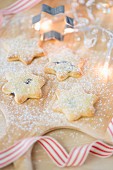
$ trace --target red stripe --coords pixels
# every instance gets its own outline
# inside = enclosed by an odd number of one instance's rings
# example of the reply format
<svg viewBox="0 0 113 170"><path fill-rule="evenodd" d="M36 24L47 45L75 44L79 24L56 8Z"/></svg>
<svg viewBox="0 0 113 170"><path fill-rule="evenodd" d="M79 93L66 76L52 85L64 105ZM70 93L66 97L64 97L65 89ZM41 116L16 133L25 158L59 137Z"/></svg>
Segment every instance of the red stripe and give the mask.
<svg viewBox="0 0 113 170"><path fill-rule="evenodd" d="M113 133L110 128L109 126L108 128L113 138Z"/></svg>
<svg viewBox="0 0 113 170"><path fill-rule="evenodd" d="M30 139L24 141L23 145L18 147L19 144L22 144L19 142L17 143L11 147L4 151L0 152L1 156L4 153L6 153L12 149L13 149L14 147L15 151L12 151L7 155L1 158L0 159L1 160L5 161L6 162L1 163L0 166L1 168L11 163L15 160L17 159L25 153L30 146L31 144L35 143L36 139L40 144L47 152L50 156L56 163L58 165L61 167L66 166L68 166L71 159L74 157L75 158L74 159L70 166L74 166L79 157L80 158L80 159L77 165L81 165L85 161L84 157L85 159L86 151L88 154L90 152L96 156L96 155L105 158L103 157L107 157L113 154L113 147L109 147L111 146L105 144L98 141L94 143L94 145L92 142L92 148L94 148L102 152L104 152L103 154L101 154L95 151L91 150L88 152L87 151L89 146L88 144L84 151L82 156L81 154L84 147L85 146L80 147L81 148L74 148L71 153L67 162L68 163L66 163L57 151L57 148L61 151L65 158L68 158L68 154L66 155L64 148L58 143L55 140L48 137L40 137L42 138L35 138L35 141L34 138L30 138ZM58 157L62 162L63 163L59 163L59 161L57 161L57 157L53 156L55 155L51 153L51 150L50 150L42 143L44 141L46 143L50 146L50 148L55 152ZM96 147L96 143L99 145L104 147L105 149L105 150L100 148L97 145ZM57 147L56 149L52 146L50 142L52 142ZM3 160L8 157L9 161L8 159L7 161ZM112 150L110 151L106 151L106 148L107 149ZM25 145L28 140L28 142L26 146ZM16 153L16 154L14 157L13 154ZM15 149L16 145L18 148ZM110 128L109 126L109 130L111 130ZM46 141L46 139L48 140L50 141ZM39 141L37 140L41 140L43 141L40 141ZM74 152L75 152L75 156L74 156ZM76 149L78 150L76 152ZM105 152L106 154L104 154ZM81 155L81 157L78 156L80 156Z"/></svg>
<svg viewBox="0 0 113 170"><path fill-rule="evenodd" d="M76 149L77 148L74 148L70 155L68 160L66 164L67 166L68 164L71 159L73 154Z"/></svg>
<svg viewBox="0 0 113 170"><path fill-rule="evenodd" d="M113 147L111 147L103 143L97 142L96 143L108 149L112 149L113 151Z"/></svg>
<svg viewBox="0 0 113 170"><path fill-rule="evenodd" d="M49 154L56 163L61 166L61 165L55 158L51 153L45 146L44 144L39 141L38 142L44 147L42 148L46 148L45 149Z"/></svg>
<svg viewBox="0 0 113 170"><path fill-rule="evenodd" d="M111 122L113 126L113 122L111 120Z"/></svg>
<svg viewBox="0 0 113 170"><path fill-rule="evenodd" d="M10 159L5 162L0 164L0 166L1 168L5 166L10 164L16 160L23 154L24 154L27 148L32 142L31 140L26 146L26 148L25 148L16 155Z"/></svg>
<svg viewBox="0 0 113 170"><path fill-rule="evenodd" d="M18 7L7 11L6 10L5 14L12 14L16 12L16 14L18 9L21 9L22 6L23 8L25 4L26 6L27 2L28 4L30 0L26 0L28 1L24 1L26 2L24 3Z"/></svg>
<svg viewBox="0 0 113 170"><path fill-rule="evenodd" d="M19 142L9 148L0 152L0 154L2 154L12 149L19 144L21 143Z"/></svg>
<svg viewBox="0 0 113 170"><path fill-rule="evenodd" d="M110 151L106 151L99 148L100 147L92 146L94 148L100 151L107 153L112 153Z"/></svg>
<svg viewBox="0 0 113 170"><path fill-rule="evenodd" d="M14 3L8 7L3 9L3 11L8 10L15 7L16 6L22 2L24 1L22 0L18 0L18 1Z"/></svg>
<svg viewBox="0 0 113 170"><path fill-rule="evenodd" d="M61 147L56 143L57 142L53 140L50 138L46 138L52 141L61 151L65 157L65 158L69 158L68 157Z"/></svg>
<svg viewBox="0 0 113 170"><path fill-rule="evenodd" d="M21 145L21 146L9 154L1 158L0 157L0 161L10 156L17 151L23 147L23 145Z"/></svg>
<svg viewBox="0 0 113 170"><path fill-rule="evenodd" d="M79 148L78 152L74 160L70 166L73 166L77 159L79 155L82 148L83 147ZM72 155L73 157L73 154Z"/></svg>
<svg viewBox="0 0 113 170"><path fill-rule="evenodd" d="M53 147L51 144L44 139L41 139L44 141L52 148L57 155L63 162L64 164L65 162L59 154Z"/></svg>
<svg viewBox="0 0 113 170"><path fill-rule="evenodd" d="M81 159L78 164L79 166L83 160L86 153L89 146L87 146Z"/></svg>
<svg viewBox="0 0 113 170"><path fill-rule="evenodd" d="M83 147L81 147L78 152L75 158L75 159L71 165L72 167L74 165L79 155L82 148Z"/></svg>
<svg viewBox="0 0 113 170"><path fill-rule="evenodd" d="M4 12L4 14L14 14L24 10L28 9L32 7L36 4L40 2L42 0L36 0L32 3L30 3L30 2L32 1L28 0L27 1L18 7ZM25 6L27 3L28 5L25 7ZM31 4L29 6L29 3Z"/></svg>
<svg viewBox="0 0 113 170"><path fill-rule="evenodd" d="M90 151L90 152L96 155L103 156L101 157L107 156L109 155L100 154L91 150Z"/></svg>
<svg viewBox="0 0 113 170"><path fill-rule="evenodd" d="M18 10L14 11L14 13L18 13L22 11L27 10L31 8L35 5L41 1L41 0L38 1L37 3L37 1L31 4L29 4L31 5L23 8L19 8Z"/></svg>

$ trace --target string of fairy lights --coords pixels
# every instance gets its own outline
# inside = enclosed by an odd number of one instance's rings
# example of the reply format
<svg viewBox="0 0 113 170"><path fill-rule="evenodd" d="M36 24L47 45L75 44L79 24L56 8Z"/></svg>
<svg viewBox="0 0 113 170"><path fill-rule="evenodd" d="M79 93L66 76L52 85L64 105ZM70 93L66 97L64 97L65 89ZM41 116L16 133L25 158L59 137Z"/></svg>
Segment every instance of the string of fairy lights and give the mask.
<svg viewBox="0 0 113 170"><path fill-rule="evenodd" d="M56 39L60 41L62 41L65 35L71 33L77 33L81 32L83 34L84 38L84 44L87 48L91 48L95 46L98 40L98 34L100 33L102 37L101 41L107 44L107 49L105 62L104 67L104 71L107 77L107 74L111 58L111 54L113 47L113 31L102 27L101 24L100 18L96 17L94 11L98 9L100 13L106 14L110 14L112 11L113 4L113 0L104 1L88 0L68 0L67 3L70 4L70 11L65 11L65 6L59 6L55 8L53 8L47 5L43 4L41 12L37 16L33 17L33 25L35 29L39 31L41 30L41 26L43 26L44 30L44 31L41 36L41 40L46 41L44 40ZM60 17L64 20L65 20L64 30L63 34L53 30L50 30L48 33L46 30L47 28L51 29L51 23L55 21L55 22L59 22ZM84 6L87 14L86 18L78 13L81 11L78 10L80 6ZM52 20L40 21L43 20L44 15L42 15L43 12L53 16L54 19L51 21ZM73 14L72 18L68 16L69 12ZM81 40L80 38L79 36L79 40Z"/></svg>

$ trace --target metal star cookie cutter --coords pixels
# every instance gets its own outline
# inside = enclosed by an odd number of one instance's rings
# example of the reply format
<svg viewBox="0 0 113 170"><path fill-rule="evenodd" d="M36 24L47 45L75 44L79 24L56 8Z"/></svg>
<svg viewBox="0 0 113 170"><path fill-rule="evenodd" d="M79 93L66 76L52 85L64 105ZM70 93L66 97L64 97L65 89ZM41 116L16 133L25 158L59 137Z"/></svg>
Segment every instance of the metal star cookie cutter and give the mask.
<svg viewBox="0 0 113 170"><path fill-rule="evenodd" d="M50 40L53 39L60 40L58 41L63 41L64 37L62 34L56 31L48 31L50 32L46 32L41 36L41 40L44 41Z"/></svg>
<svg viewBox="0 0 113 170"><path fill-rule="evenodd" d="M41 40L46 41L46 40L55 39L61 41L65 40L64 39L64 34L62 34L56 31L52 30L53 31L46 32L41 36ZM74 23L73 20L74 22L73 18L71 18L67 16L66 17L66 21L65 19L66 25L65 26L64 33L67 32L66 30L68 30L68 34L69 33L69 29L71 29L71 31L74 27Z"/></svg>
<svg viewBox="0 0 113 170"><path fill-rule="evenodd" d="M74 19L70 17L66 16L65 19L65 25L64 34L70 33L74 32Z"/></svg>
<svg viewBox="0 0 113 170"><path fill-rule="evenodd" d="M64 35L70 32L69 29L70 27L71 31L71 33L74 28L74 19L70 17L66 16L65 15L65 7L63 6L59 6L55 8L53 8L45 4L42 4L42 9L40 13L40 14L37 15L32 18L32 23L34 27L37 25L37 29L36 30L40 31L41 23L40 24L42 12L44 12L54 16L58 14L64 14L65 24L64 28L64 32L63 34L59 32L53 30L46 32L45 32L41 35L41 39L42 41L46 41L51 39L55 39L61 41L63 41L64 37Z"/></svg>
<svg viewBox="0 0 113 170"><path fill-rule="evenodd" d="M53 16L57 15L58 14L64 14L65 10L64 6L59 6L55 8L53 8L45 4L42 4L42 8L40 13L32 18L32 23L35 27L35 24L37 24L40 31L40 22L42 18L42 12L48 13L49 14Z"/></svg>

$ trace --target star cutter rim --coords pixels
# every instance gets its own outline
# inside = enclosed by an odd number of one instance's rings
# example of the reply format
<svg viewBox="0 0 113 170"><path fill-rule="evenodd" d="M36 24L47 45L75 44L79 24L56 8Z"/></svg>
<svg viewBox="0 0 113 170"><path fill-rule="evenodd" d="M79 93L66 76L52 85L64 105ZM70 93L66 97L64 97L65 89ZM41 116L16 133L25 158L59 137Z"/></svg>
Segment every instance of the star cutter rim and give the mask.
<svg viewBox="0 0 113 170"><path fill-rule="evenodd" d="M64 15L65 23L64 32L63 34L57 31L52 30L47 32L44 32L41 36L41 41L45 41L53 39L56 40L63 41L64 39L64 35L68 33L67 32L66 30L70 28L72 29L70 30L74 29L74 19L70 17L66 16L65 15L65 8L62 4L62 6L59 6L55 8L53 8L45 4L42 4L41 12L37 15L32 18L32 23L35 28L35 24L38 24L39 28L38 32L39 30L40 32L40 28L41 22L40 24L42 12L48 13L49 14L53 16L60 14L63 14Z"/></svg>

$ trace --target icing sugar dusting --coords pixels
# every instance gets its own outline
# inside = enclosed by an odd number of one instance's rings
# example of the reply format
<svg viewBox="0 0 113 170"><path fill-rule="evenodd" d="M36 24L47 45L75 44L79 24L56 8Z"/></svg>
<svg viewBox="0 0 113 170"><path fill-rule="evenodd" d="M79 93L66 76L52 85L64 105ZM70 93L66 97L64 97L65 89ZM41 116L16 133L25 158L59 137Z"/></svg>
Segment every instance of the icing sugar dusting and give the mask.
<svg viewBox="0 0 113 170"><path fill-rule="evenodd" d="M43 49L40 47L39 47L38 43L37 38L33 38L29 39L24 35L20 35L22 36L19 36L15 38L7 39L3 44L3 45L5 49L8 53L7 56L8 54L8 59L11 60L12 60L13 57L13 61L20 60L25 63L31 63L31 62L35 57L40 56L41 53L43 53Z"/></svg>
<svg viewBox="0 0 113 170"><path fill-rule="evenodd" d="M65 46L55 45L48 43L48 45L45 45L44 48L48 55L44 57L34 60L30 66L26 66L19 62L7 62L7 52L2 49L1 51L0 66L0 77L1 81L5 80L4 75L8 72L19 72L21 69L21 72L29 71L38 74L43 75L46 79L46 85L42 88L43 96L40 100L30 99L28 101L21 105L16 104L14 100L13 96L9 96L5 95L0 91L0 98L1 96L0 106L6 117L8 126L14 128L9 128L11 133L8 135L8 139L9 143L12 142L11 134L15 134L15 140L23 137L22 134L23 131L26 132L26 135L32 135L31 132L32 130L34 134L40 134L45 131L53 127L64 126L76 127L90 134L101 138L105 131L110 119L112 116L113 105L111 103L113 100L113 84L112 80L107 83L102 79L97 71L97 62L100 62L100 58L104 58L106 53L100 52L94 52L93 50L89 50L85 51L81 49L73 53L70 49ZM77 121L71 123L66 120L64 114L57 113L52 110L52 104L56 101L55 92L57 88L61 89L68 90L75 85L83 88L85 92L94 94L98 96L99 100L95 106L96 111L94 117L90 118L83 118ZM59 82L54 75L48 75L44 73L44 68L48 61L48 57L49 58L54 56L58 57L62 56L64 57L69 56L75 60L82 58L86 60L83 71L83 76L78 79L73 78L69 78L62 82ZM19 135L16 136L17 129L19 129Z"/></svg>

